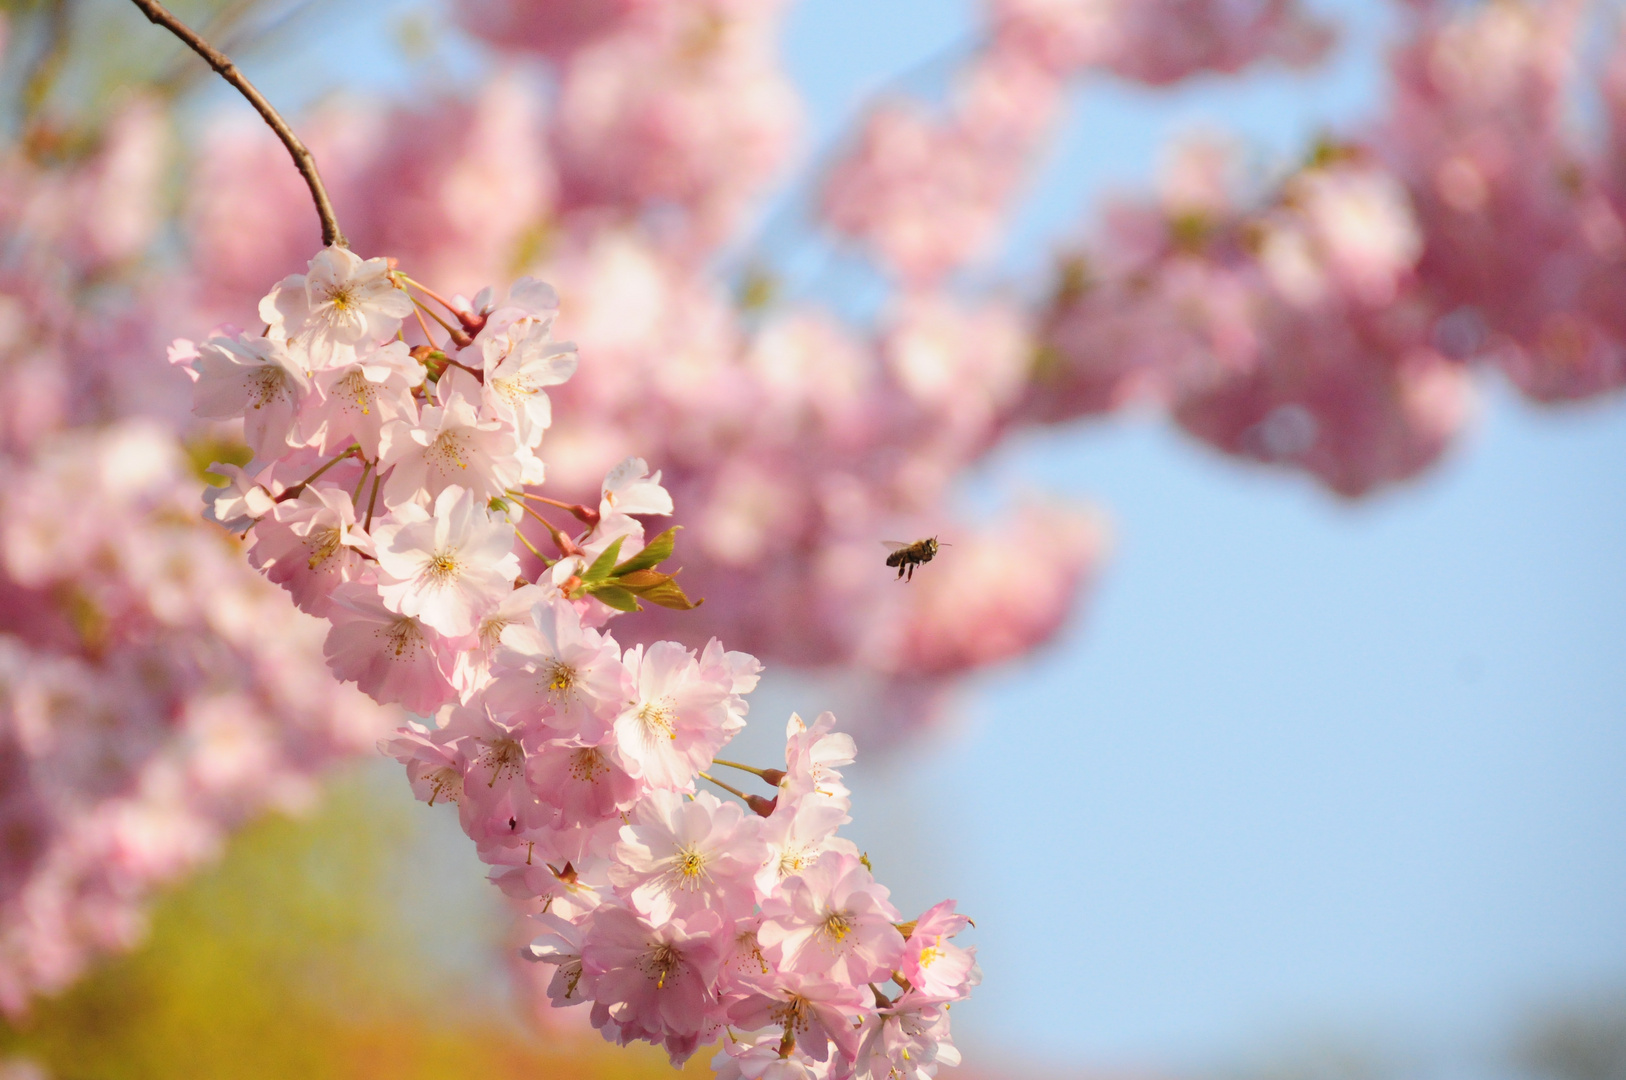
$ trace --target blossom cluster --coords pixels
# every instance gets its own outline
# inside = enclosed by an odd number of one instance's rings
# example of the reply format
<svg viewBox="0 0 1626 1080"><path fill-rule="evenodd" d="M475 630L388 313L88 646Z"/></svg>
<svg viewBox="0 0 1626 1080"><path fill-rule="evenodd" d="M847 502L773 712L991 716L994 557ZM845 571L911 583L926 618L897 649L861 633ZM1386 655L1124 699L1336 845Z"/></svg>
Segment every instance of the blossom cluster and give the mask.
<svg viewBox="0 0 1626 1080"><path fill-rule="evenodd" d="M1066 257L1040 324L1040 362L1025 403L1034 416L1048 420L1105 412L1137 399L1158 401L1187 430L1228 453L1305 470L1342 495L1358 495L1420 472L1449 447L1473 411L1475 365L1500 370L1525 396L1546 402L1587 398L1626 386L1626 323L1621 271L1626 249L1626 37L1618 38L1597 85L1606 136L1585 146L1569 125L1569 92L1587 82L1586 55L1575 48L1587 4L1562 3L1414 4L1408 10L1409 33L1394 50L1394 107L1362 137L1325 142L1283 180L1252 198L1234 182L1234 156L1213 145L1191 145L1175 158L1159 200L1111 207L1103 239Z"/></svg>
<svg viewBox="0 0 1626 1080"><path fill-rule="evenodd" d="M677 1063L719 1038L718 1072L726 1077L925 1077L956 1061L946 1010L979 980L972 952L951 942L967 922L948 900L906 923L854 844L837 835L851 804L839 770L856 750L828 713L809 726L789 720L784 767L758 768L716 757L742 726L762 665L714 640L698 653L668 640L622 648L606 627L611 618L647 604L686 612L696 606L662 564L674 555L676 528L649 538L639 517L671 515L673 499L641 458L624 459L606 475L594 507L538 494L546 473L539 452L552 420L551 392L576 372L576 347L551 335L558 301L551 287L524 277L499 302L490 291L446 300L391 265L330 246L261 300L262 334L222 333L200 343L177 341L170 358L195 378L194 410L206 420L239 420L255 458L244 467L214 466L230 482L207 493L207 516L248 540L248 557L304 611L329 621L325 651L333 673L382 703L397 703L435 722L410 725L382 745L402 762L420 800L456 805L462 826L503 891L532 910L544 929L529 952L556 970L546 992L555 1006L589 1005L590 1022L610 1041L659 1043ZM757 778L772 795L745 793L712 773L723 767ZM546 557L517 527L526 519L543 525L556 556ZM535 576L523 577L520 551L530 551ZM407 345L406 317L425 341Z"/></svg>
<svg viewBox="0 0 1626 1080"><path fill-rule="evenodd" d="M1581 33L1582 0L1404 3L1386 114L1250 191L1237 182L1238 155L1198 144L1177 155L1157 197L1106 206L1103 229L1030 289L989 290L984 266L1077 76L1098 72L1153 85L1260 62L1307 63L1327 45L1327 31L1290 0L987 0L985 24L935 102L886 93L829 156L806 167L805 195L755 238L739 228L797 159L798 103L774 46L785 4L734 0L461 0L447 10L490 50L492 75L467 93L417 86L412 107L390 110L334 98L302 122L353 240L472 295L481 283L531 272L562 287L558 327L598 360L550 392L560 416L549 430L548 483L559 503L598 507L602 478L629 454L660 463L685 536L684 589L709 601L692 612L654 606L619 632L626 644L717 636L770 662L836 674L863 687L868 714L843 717L868 740L904 736L937 718L962 676L1035 650L1069 622L1105 555L1099 515L1040 498L968 518L954 509L958 480L1022 432L1148 402L1217 451L1302 472L1351 498L1417 474L1453 445L1473 411L1476 378L1494 370L1539 402L1591 398L1625 383L1626 41ZM164 213L165 110L135 96L91 133L57 130L37 116L0 159L0 444L12 489L71 452L97 457L100 435L76 452L67 434L144 416L195 443L227 431L176 413L178 372L152 363L176 329L239 319L273 277L310 253L308 196L263 127L213 126L198 140L180 196L186 262L159 266L147 258ZM255 426L259 438L285 421L300 447L265 489L275 501L343 451L356 448L255 526L256 559L310 604L350 618L358 577L411 569L409 556L362 547L372 480L390 424L485 410L485 386L453 366L445 399L401 392L443 362L396 348L345 377L378 408L347 416L328 367L290 372L301 408ZM104 924L81 877L103 865L89 859L38 887L64 899L61 917L28 916L39 942L9 949L73 959L16 962L18 995L63 982L99 943L128 941L153 878L120 878L121 915ZM53 577L4 629L29 678L68 660L87 685L126 661L78 636L82 592ZM178 763L208 747L179 722L200 685L166 677L165 710L114 689L137 744ZM90 792L41 763L28 781L43 801L91 818L141 786L137 770ZM890 587L877 541L939 534L955 546L910 584ZM873 261L886 285L874 305L853 304L847 275L811 274L832 241ZM251 637L233 647L280 658L297 685L323 673L319 644L289 630L285 649ZM426 663L411 693L459 698L486 660L453 648L450 669ZM511 507L520 579L555 587L528 543L553 543L538 519ZM331 573L299 569L302 543L339 522ZM248 788L206 816L213 836L262 805ZM284 757L289 777L308 778L354 739ZM29 857L9 864L11 896L59 860ZM1012 539L1046 568L1009 588ZM202 621L170 625L178 656L196 652ZM185 547L189 528L161 512L163 545ZM326 490L342 481L370 485L345 510ZM422 539L427 523L400 522L392 545ZM281 713L271 711L262 741L281 746ZM136 563L103 557L95 572L132 573ZM1576 127L1574 91L1598 91ZM572 540L602 555L604 532ZM381 486L374 518L396 513ZM534 449L503 466L524 473Z"/></svg>
<svg viewBox="0 0 1626 1080"><path fill-rule="evenodd" d="M0 408L0 835L0 1012L19 1017L34 997L64 989L104 952L129 948L143 937L150 898L218 854L231 832L270 808L294 810L310 803L327 768L370 747L395 723L390 711L333 682L323 663L321 623L299 613L243 562L241 549L195 513L199 479L174 426L148 408L168 395L162 363L145 358L150 330L108 294L159 222L161 113L139 99L124 107L92 150L71 163L47 166L14 149L0 155L0 369L8 389Z"/></svg>

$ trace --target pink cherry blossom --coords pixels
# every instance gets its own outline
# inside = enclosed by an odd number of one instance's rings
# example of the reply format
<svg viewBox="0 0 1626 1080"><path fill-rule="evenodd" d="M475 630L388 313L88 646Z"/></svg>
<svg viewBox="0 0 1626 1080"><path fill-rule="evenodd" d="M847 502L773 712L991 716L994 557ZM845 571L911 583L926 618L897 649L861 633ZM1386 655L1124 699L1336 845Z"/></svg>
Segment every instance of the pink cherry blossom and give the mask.
<svg viewBox="0 0 1626 1080"><path fill-rule="evenodd" d="M573 606L559 601L534 602L524 623L516 623L496 650L494 683L485 696L488 705L500 715L520 715L544 720L555 737L579 737L591 743L603 739L611 722L633 692L632 679L620 660L620 651L613 639L583 626Z"/></svg>
<svg viewBox="0 0 1626 1080"><path fill-rule="evenodd" d="M573 343L553 341L548 332L548 323L524 319L511 324L502 337L488 338L483 344L483 404L488 413L513 426L521 443L528 447L536 447L552 421L551 403L545 388L565 383L575 372L578 360Z"/></svg>
<svg viewBox="0 0 1626 1080"><path fill-rule="evenodd" d="M426 715L457 696L450 679L451 660L446 640L418 619L392 610L383 603L375 583L359 581L343 584L334 589L329 617L332 624L324 651L331 669L342 680L356 683L361 690L380 702L399 703L411 712Z"/></svg>
<svg viewBox="0 0 1626 1080"><path fill-rule="evenodd" d="M625 665L636 681L636 693L613 723L615 745L624 768L656 787L680 790L690 787L695 771L704 767L727 740L729 687L705 676L692 653L674 642L657 642L647 648L638 646L626 652Z"/></svg>
<svg viewBox="0 0 1626 1080"><path fill-rule="evenodd" d="M364 557L373 554L373 542L359 527L351 500L343 493L330 488L308 487L294 500L277 503L270 516L261 519L254 527L254 543L249 552L250 563L263 571L268 579L287 588L300 609L318 617L327 613L330 595L339 584L359 578L365 567Z"/></svg>
<svg viewBox="0 0 1626 1080"><path fill-rule="evenodd" d="M784 791L777 797L775 808L762 827L762 838L767 848L767 855L756 875L757 890L763 896L773 896L786 878L799 874L809 867L826 851L837 851L856 856L859 852L852 842L836 836L837 829L851 820L846 800L826 797L809 790L798 796Z"/></svg>
<svg viewBox="0 0 1626 1080"><path fill-rule="evenodd" d="M560 810L562 825L590 825L622 815L646 789L646 785L629 774L620 764L612 748L604 745L586 745L574 740L555 740L540 745L530 759L532 785L542 799Z"/></svg>
<svg viewBox="0 0 1626 1080"><path fill-rule="evenodd" d="M602 486L599 512L605 518L616 515L669 515L674 511L671 495L661 486L661 475L659 471L650 477L647 463L642 458L628 458L607 473Z"/></svg>
<svg viewBox="0 0 1626 1080"><path fill-rule="evenodd" d="M416 798L432 806L438 803L458 804L462 801L465 782L465 765L454 746L431 737L431 729L411 721L391 738L380 740L380 749L405 765L409 783Z"/></svg>
<svg viewBox="0 0 1626 1080"><path fill-rule="evenodd" d="M281 486L271 481L271 466L256 476L235 465L216 462L209 466L209 473L225 478L227 483L219 487L209 487L204 490L205 519L233 533L241 534L276 507L275 495L281 494Z"/></svg>
<svg viewBox="0 0 1626 1080"><path fill-rule="evenodd" d="M980 973L975 962L975 951L954 946L949 940L969 925L969 919L955 912L955 901L947 900L934 906L917 919L906 941L900 971L913 991L927 998L939 1001L959 1000L969 995L970 988L980 982Z"/></svg>
<svg viewBox="0 0 1626 1080"><path fill-rule="evenodd" d="M711 989L718 965L717 916L707 912L688 921L669 920L652 925L626 909L607 904L593 910L581 952L583 976L604 1020L615 1023L621 1043L639 1037L680 1044L693 1040L687 1051L692 1054L715 1002ZM679 1053L673 1058L681 1062L688 1054ZM595 1014L595 1026L605 1026Z"/></svg>
<svg viewBox="0 0 1626 1080"><path fill-rule="evenodd" d="M327 366L313 377L318 394L303 409L299 422L306 441L330 455L355 442L367 458L378 459L383 425L396 421L416 422L418 409L411 390L425 381L424 367L411 357L404 342L397 341L360 353L354 361Z"/></svg>
<svg viewBox="0 0 1626 1080"><path fill-rule="evenodd" d="M769 1033L753 1040L729 1039L711 1062L717 1080L819 1080L824 1074L819 1065L794 1048L788 1053L782 1053L783 1037L777 1033Z"/></svg>
<svg viewBox="0 0 1626 1080"><path fill-rule="evenodd" d="M788 802L808 796L846 810L850 804L850 792L843 784L839 767L851 764L856 758L856 746L850 735L833 731L836 719L832 713L819 714L811 728L797 714L792 714L786 725L786 751L784 777L779 784Z"/></svg>
<svg viewBox="0 0 1626 1080"><path fill-rule="evenodd" d="M855 1076L867 1080L925 1080L936 1075L938 1065L958 1066L962 1059L950 1040L947 1011L942 1005L911 991L864 1020L856 1060Z"/></svg>
<svg viewBox="0 0 1626 1080"><path fill-rule="evenodd" d="M535 584L518 586L507 593L496 607L482 616L473 636L473 642L458 653L454 681L465 701L490 683L492 662L510 627L520 627L530 623L533 609L537 604L550 602L553 594L546 588Z"/></svg>
<svg viewBox="0 0 1626 1080"><path fill-rule="evenodd" d="M904 940L896 928L897 912L888 901L888 891L876 882L857 857L838 852L827 852L803 872L786 880L780 893L762 903L763 923L758 935L765 957L785 970L812 976L826 976L838 982L861 984L888 978L903 955Z"/></svg>
<svg viewBox="0 0 1626 1080"><path fill-rule="evenodd" d="M482 501L501 496L524 480L524 470L515 459L513 430L498 420L481 420L475 402L460 392L451 378L443 378L437 392L439 405L425 406L417 423L404 419L385 424L380 439L379 473L389 472L383 487L385 503L392 508L410 501L420 490L435 498L450 485L465 488Z"/></svg>
<svg viewBox="0 0 1626 1080"><path fill-rule="evenodd" d="M746 818L738 802L723 803L706 791L689 799L677 792L656 790L641 801L630 823L622 828L610 879L635 910L656 922L685 917L708 907L731 919L750 912L756 901L751 879L764 860L764 846L758 835L758 818Z"/></svg>
<svg viewBox="0 0 1626 1080"><path fill-rule="evenodd" d="M554 972L546 991L555 1008L578 1004L587 999L580 989L583 973L581 927L572 921L545 913L534 916L547 930L536 936L527 949L531 959L554 966Z"/></svg>
<svg viewBox="0 0 1626 1080"><path fill-rule="evenodd" d="M780 971L774 975L772 989L751 993L729 1006L729 1018L744 1030L777 1027L792 1038L798 1051L814 1061L832 1061L831 1048L849 1062L856 1053L858 1041L854 1018L862 1014L871 994L867 988L841 979L828 979L792 971Z"/></svg>
<svg viewBox="0 0 1626 1080"><path fill-rule="evenodd" d="M464 769L463 793L457 803L463 831L478 844L503 843L552 821L551 809L538 800L528 784L528 752L521 727L494 719L483 706L455 706L434 739L456 746Z"/></svg>

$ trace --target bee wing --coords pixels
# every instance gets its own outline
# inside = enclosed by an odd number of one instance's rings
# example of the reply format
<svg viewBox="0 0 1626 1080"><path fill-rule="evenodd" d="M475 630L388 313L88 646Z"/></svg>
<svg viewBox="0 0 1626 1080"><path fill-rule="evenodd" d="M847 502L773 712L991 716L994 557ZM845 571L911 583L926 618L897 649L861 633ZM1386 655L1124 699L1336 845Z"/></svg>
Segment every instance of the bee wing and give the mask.
<svg viewBox="0 0 1626 1080"><path fill-rule="evenodd" d="M881 544L890 551L896 551L909 546L907 543L889 540L882 540Z"/></svg>

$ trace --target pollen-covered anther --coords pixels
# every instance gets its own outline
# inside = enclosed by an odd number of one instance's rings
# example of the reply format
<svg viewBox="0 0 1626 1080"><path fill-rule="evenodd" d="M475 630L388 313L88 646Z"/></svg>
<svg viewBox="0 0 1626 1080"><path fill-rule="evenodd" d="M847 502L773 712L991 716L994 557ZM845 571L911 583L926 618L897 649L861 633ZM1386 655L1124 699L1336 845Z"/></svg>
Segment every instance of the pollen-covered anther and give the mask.
<svg viewBox="0 0 1626 1080"><path fill-rule="evenodd" d="M655 980L657 989L664 989L666 982L678 972L682 965L682 954L670 944L662 943L646 954L642 967L647 975Z"/></svg>
<svg viewBox="0 0 1626 1080"><path fill-rule="evenodd" d="M451 766L442 766L429 774L430 796L428 803L432 807L439 799L458 804L463 795L463 775Z"/></svg>
<svg viewBox="0 0 1626 1080"><path fill-rule="evenodd" d="M467 453L457 432L449 431L439 435L430 447L425 456L444 468L454 465L460 469L467 469Z"/></svg>
<svg viewBox="0 0 1626 1080"><path fill-rule="evenodd" d="M570 777L578 782L596 783L609 772L609 765L603 752L597 747L581 747L572 752L569 770Z"/></svg>
<svg viewBox="0 0 1626 1080"><path fill-rule="evenodd" d="M424 577L434 584L440 585L455 580L459 575L461 567L455 553L449 552L438 552L431 557L424 567Z"/></svg>
<svg viewBox="0 0 1626 1080"><path fill-rule="evenodd" d="M516 739L509 737L502 737L487 742L481 756L481 763L491 770L491 778L487 786L494 786L497 780L505 776L518 776L523 767L524 759L524 750Z"/></svg>
<svg viewBox="0 0 1626 1080"><path fill-rule="evenodd" d="M401 618L381 628L378 632L387 642L387 651L391 652L397 660L408 658L426 645L423 629L415 618Z"/></svg>
<svg viewBox="0 0 1626 1080"><path fill-rule="evenodd" d="M667 700L647 702L638 711L636 715L642 726L644 735L648 740L653 740L663 735L670 740L676 740L675 719L675 706Z"/></svg>
<svg viewBox="0 0 1626 1080"><path fill-rule="evenodd" d="M314 529L305 541L311 552L306 564L310 570L316 571L337 555L342 546L342 536L339 528L332 526Z"/></svg>
<svg viewBox="0 0 1626 1080"><path fill-rule="evenodd" d="M828 913L820 927L820 932L829 939L837 943L844 941L853 928L853 922L845 911L836 911Z"/></svg>
<svg viewBox="0 0 1626 1080"><path fill-rule="evenodd" d="M360 370L353 370L344 376L337 385L336 389L340 396L353 400L356 408L364 415L368 415L377 397L377 389Z"/></svg>
<svg viewBox="0 0 1626 1080"><path fill-rule="evenodd" d="M680 850L675 857L672 869L672 876L676 878L676 887L690 891L697 891L708 877L706 870L707 859L705 853L691 845Z"/></svg>
<svg viewBox="0 0 1626 1080"><path fill-rule="evenodd" d="M574 687L578 673L574 667L557 660L553 660L548 685L549 692L556 695L568 694Z"/></svg>
<svg viewBox="0 0 1626 1080"><path fill-rule="evenodd" d="M347 311L353 306L355 301L354 290L348 283L337 283L328 287L325 294L325 301L340 311Z"/></svg>
<svg viewBox="0 0 1626 1080"><path fill-rule="evenodd" d="M253 389L251 396L251 406L256 410L270 404L285 392L287 384L285 372L268 364L252 375Z"/></svg>

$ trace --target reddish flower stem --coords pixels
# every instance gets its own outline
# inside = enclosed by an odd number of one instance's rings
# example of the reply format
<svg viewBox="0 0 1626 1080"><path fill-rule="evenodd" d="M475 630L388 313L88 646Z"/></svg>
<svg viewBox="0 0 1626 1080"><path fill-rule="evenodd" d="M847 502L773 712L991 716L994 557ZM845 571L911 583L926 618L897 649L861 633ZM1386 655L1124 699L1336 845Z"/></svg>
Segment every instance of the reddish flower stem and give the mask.
<svg viewBox="0 0 1626 1080"><path fill-rule="evenodd" d="M521 503L523 511L546 527L562 556L578 556L582 554L580 547L554 525L532 508Z"/></svg>
<svg viewBox="0 0 1626 1080"><path fill-rule="evenodd" d="M543 496L521 491L521 496L526 499L542 503L567 511L590 527L597 525L600 519L599 512L582 504L570 504Z"/></svg>

